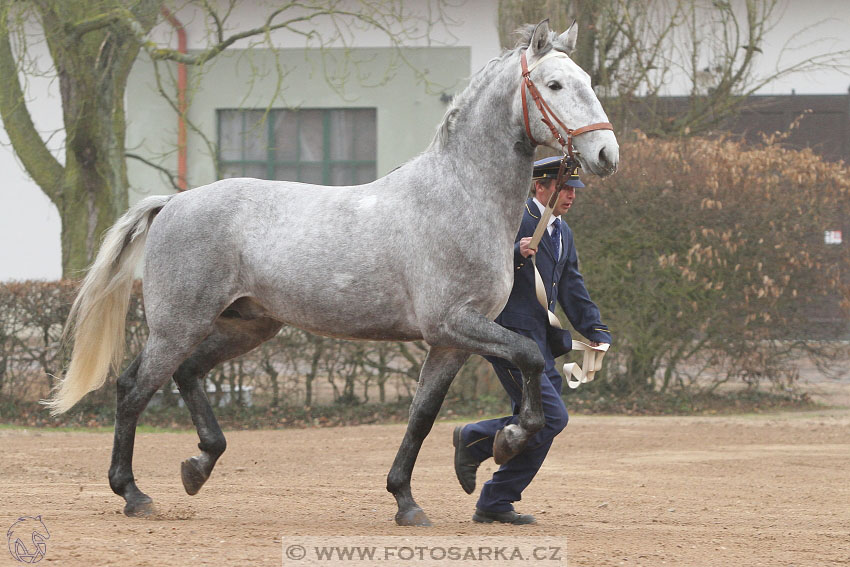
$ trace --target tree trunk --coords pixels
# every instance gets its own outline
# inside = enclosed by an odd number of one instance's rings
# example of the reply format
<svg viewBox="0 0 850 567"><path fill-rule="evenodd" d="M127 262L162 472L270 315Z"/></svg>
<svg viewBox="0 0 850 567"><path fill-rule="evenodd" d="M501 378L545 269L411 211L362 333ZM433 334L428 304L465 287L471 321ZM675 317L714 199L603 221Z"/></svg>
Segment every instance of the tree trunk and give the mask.
<svg viewBox="0 0 850 567"><path fill-rule="evenodd" d="M63 278L79 278L84 270L94 259L102 235L115 219L119 210L127 207L126 181L126 171L122 163L117 173L125 178L122 186L124 193L122 199L114 194L110 185L97 174L97 168L103 166L96 158L84 166L75 164L70 168L66 166L66 174L60 194L54 201L59 211L61 222L62 264ZM72 172L72 168L78 171Z"/></svg>
<svg viewBox="0 0 850 567"><path fill-rule="evenodd" d="M308 336L308 340L314 345L315 349L311 361L311 367L310 371L305 377L305 406L311 406L313 401L313 382L318 373L319 363L324 353L324 346L323 339L312 336Z"/></svg>
<svg viewBox="0 0 850 567"><path fill-rule="evenodd" d="M593 85L600 83L601 77L598 76L598 69L595 61L596 53L597 29L600 4L598 0L575 0L574 4L576 23L578 27L578 35L576 48L571 56L577 64L591 76Z"/></svg>
<svg viewBox="0 0 850 567"><path fill-rule="evenodd" d="M78 37L74 34L63 35L47 33L48 43L59 78L66 135L66 162L61 199L54 199L62 219L63 277L73 276L90 264L96 254L102 234L128 206L128 183L124 153L126 128L123 103L129 72L141 48L133 36L110 26ZM44 27L48 30L69 21L83 21L96 15L97 2L74 2L63 8L54 5L39 7ZM148 19L153 25L158 3L148 2Z"/></svg>
<svg viewBox="0 0 850 567"><path fill-rule="evenodd" d="M625 373L614 377L612 384L613 388L618 394L627 395L638 392L648 392L654 389L655 379L655 373L658 368L658 358L652 347L646 344L639 344L626 350L626 364Z"/></svg>

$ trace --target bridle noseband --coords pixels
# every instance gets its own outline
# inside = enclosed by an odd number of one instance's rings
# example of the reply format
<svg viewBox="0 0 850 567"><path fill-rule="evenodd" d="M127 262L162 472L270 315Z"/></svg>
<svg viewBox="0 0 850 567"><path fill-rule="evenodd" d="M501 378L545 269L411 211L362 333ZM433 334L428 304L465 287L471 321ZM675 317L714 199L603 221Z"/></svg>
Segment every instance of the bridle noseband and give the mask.
<svg viewBox="0 0 850 567"><path fill-rule="evenodd" d="M546 102L542 97L539 91L530 78L530 71L547 58L568 55L553 50L539 59L529 69L525 52L524 50L521 56L521 62L523 82L521 86L521 91L524 121L526 132L531 142L535 145L541 145L531 134L528 112L526 89L530 94L540 113L542 122L547 125L555 138L565 150L565 155L574 160L574 151L572 141L574 137L595 130L613 130L612 124L608 122L595 123L575 129L568 128ZM566 134L566 140L552 122L553 118Z"/></svg>

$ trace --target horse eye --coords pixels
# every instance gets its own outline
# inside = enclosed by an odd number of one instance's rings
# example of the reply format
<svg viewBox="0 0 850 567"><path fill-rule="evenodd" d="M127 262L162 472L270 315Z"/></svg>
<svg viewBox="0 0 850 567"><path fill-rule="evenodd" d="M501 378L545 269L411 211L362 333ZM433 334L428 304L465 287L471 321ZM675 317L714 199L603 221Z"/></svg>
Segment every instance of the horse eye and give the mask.
<svg viewBox="0 0 850 567"><path fill-rule="evenodd" d="M562 86L559 82L555 81L552 81L547 85L550 89L555 91L559 90L563 87Z"/></svg>

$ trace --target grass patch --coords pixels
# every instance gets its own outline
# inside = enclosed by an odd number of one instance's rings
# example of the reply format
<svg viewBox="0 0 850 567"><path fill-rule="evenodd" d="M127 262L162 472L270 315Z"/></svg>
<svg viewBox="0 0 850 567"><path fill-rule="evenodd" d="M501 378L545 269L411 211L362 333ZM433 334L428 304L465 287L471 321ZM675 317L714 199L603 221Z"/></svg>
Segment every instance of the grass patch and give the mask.
<svg viewBox="0 0 850 567"><path fill-rule="evenodd" d="M591 414L636 415L726 415L751 413L755 414L782 411L804 411L826 408L810 398L807 393L795 392L784 392L780 393L751 389L732 392L714 393L693 393L681 392L671 393L643 392L620 397L590 390L572 393L566 397L567 408L576 413Z"/></svg>
<svg viewBox="0 0 850 567"><path fill-rule="evenodd" d="M113 426L100 425L92 427L84 426L58 426L54 427L48 426L31 426L23 424L8 423L0 424L0 430L18 430L41 429L49 429L50 432L71 433L107 433L112 434L114 430ZM139 425L137 428L137 433L163 433L186 432L192 432L195 430L183 429L177 430L170 428L146 425Z"/></svg>
<svg viewBox="0 0 850 567"><path fill-rule="evenodd" d="M631 415L711 415L756 414L780 411L804 411L827 408L811 400L805 393L774 393L757 390L746 390L716 394L663 394L652 392L619 397L588 388L565 393L565 402L570 413L582 414ZM402 423L407 422L410 400L381 404L352 403L317 406L245 407L234 405L214 409L223 430L237 430L323 427L369 424ZM46 428L66 432L112 432L114 420L114 408L104 404L90 405L83 404L60 416L51 417L45 408L36 403L13 402L0 399L0 428ZM506 395L479 397L469 400L455 398L446 400L438 417L440 421L475 421L508 415L511 409ZM138 431L144 433L195 431L188 410L178 407L151 407L141 415Z"/></svg>

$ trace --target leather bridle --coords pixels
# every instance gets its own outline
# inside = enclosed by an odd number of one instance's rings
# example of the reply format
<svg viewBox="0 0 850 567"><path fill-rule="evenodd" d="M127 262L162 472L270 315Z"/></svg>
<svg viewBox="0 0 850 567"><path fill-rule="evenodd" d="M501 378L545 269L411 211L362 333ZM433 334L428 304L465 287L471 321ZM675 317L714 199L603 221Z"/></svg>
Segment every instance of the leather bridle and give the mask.
<svg viewBox="0 0 850 567"><path fill-rule="evenodd" d="M532 135L530 127L526 90L529 92L541 115L542 122L547 125L555 138L565 150L565 155L574 160L574 150L572 141L575 137L588 132L599 130L613 130L612 124L608 122L595 123L575 129L568 128L541 96L539 91L530 78L530 70L547 58L562 55L566 57L565 53L553 51L545 55L538 60L529 68L527 62L526 54L524 50L521 56L522 75L523 79L521 89L524 123L527 135L534 145L541 145ZM553 123L552 118L561 127L566 134L566 140Z"/></svg>
<svg viewBox="0 0 850 567"><path fill-rule="evenodd" d="M561 160L554 190L545 206L529 244L530 249L537 250L567 176L574 172L578 165L574 153L572 139L584 133L597 130L614 130L610 122L595 123L575 129L568 128L542 97L530 77L530 71L544 60L551 57L568 56L564 53L552 51L540 58L529 69L525 52L521 54L522 77L521 93L525 128L530 141L535 145L540 145L531 134L526 93L527 89L541 114L541 119L564 150L564 156ZM576 388L581 384L593 380L596 371L600 370L603 356L608 349L609 344L603 344L595 347L578 341L572 341L572 350L584 350L584 361L581 367L574 363L565 364L564 369L569 387ZM555 314L549 310L545 286L536 265L536 254L532 259L535 281L535 295L540 305L547 313L550 327L563 328ZM566 140L554 124L552 119L566 132Z"/></svg>

